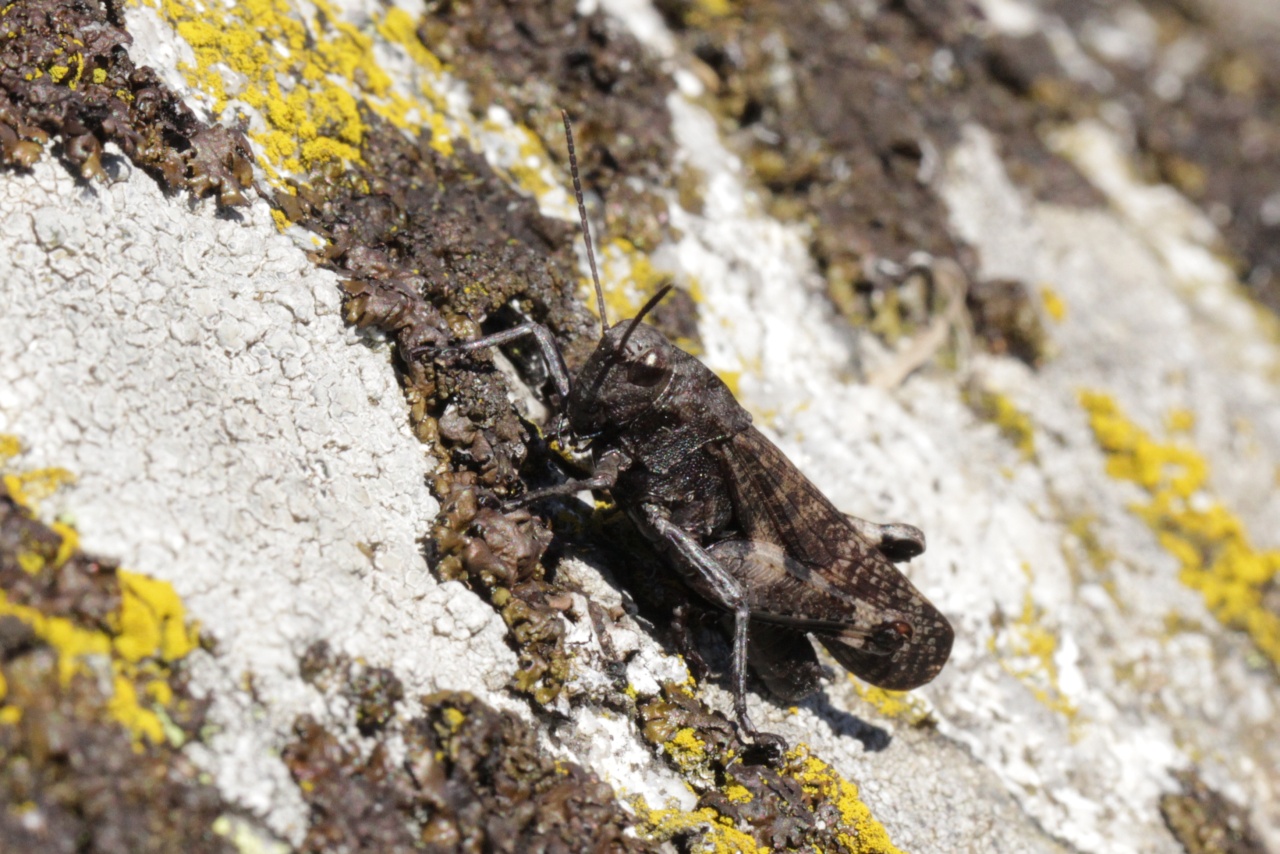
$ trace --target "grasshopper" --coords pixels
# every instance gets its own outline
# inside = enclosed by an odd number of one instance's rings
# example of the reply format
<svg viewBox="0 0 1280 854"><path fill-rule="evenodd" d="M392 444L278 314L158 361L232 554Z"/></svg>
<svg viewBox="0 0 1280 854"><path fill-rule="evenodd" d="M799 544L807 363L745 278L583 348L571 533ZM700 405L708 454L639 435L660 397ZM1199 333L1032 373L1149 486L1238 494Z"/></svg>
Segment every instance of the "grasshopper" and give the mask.
<svg viewBox="0 0 1280 854"><path fill-rule="evenodd" d="M844 667L869 684L906 691L932 681L948 659L954 636L948 620L892 565L924 552L924 535L905 523L879 525L841 513L752 422L726 385L702 363L641 321L671 289L669 283L652 296L633 319L610 327L596 266L568 114L563 113L572 179L601 321L601 338L594 352L572 380L550 330L533 322L433 352L437 356L479 350L530 337L537 343L556 391L558 412L552 430L590 448L594 468L590 477L527 493L511 505L588 490L607 491L690 590L732 617L732 679L736 720L745 737L770 751L785 744L780 737L756 730L745 705L748 645L767 682L787 692L812 688L819 670L810 634Z"/></svg>

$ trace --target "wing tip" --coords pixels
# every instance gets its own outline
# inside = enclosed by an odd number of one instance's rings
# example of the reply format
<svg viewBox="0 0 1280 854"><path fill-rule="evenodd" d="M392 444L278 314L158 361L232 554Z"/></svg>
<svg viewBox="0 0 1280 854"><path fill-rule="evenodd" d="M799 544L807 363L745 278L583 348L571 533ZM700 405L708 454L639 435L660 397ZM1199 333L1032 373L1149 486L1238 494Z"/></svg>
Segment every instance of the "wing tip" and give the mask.
<svg viewBox="0 0 1280 854"><path fill-rule="evenodd" d="M906 691L918 688L932 681L941 671L949 659L954 641L954 630L948 620L939 613L929 626L930 630L923 634L917 631L915 637L892 655L878 655L852 647L833 637L817 637L822 644L843 667L865 682L887 690Z"/></svg>

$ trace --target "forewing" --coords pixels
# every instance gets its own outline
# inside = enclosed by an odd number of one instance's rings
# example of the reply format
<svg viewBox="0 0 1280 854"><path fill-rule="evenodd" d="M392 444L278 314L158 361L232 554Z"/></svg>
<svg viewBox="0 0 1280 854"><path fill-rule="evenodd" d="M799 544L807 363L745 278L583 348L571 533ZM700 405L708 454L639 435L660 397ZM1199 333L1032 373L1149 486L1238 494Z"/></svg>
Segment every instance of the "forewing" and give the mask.
<svg viewBox="0 0 1280 854"><path fill-rule="evenodd" d="M752 603L753 616L784 623L814 633L842 665L867 682L889 689L908 690L930 681L939 672L949 656L954 634L947 620L845 517L774 445L753 427L723 442L716 449L731 485L736 519L746 540L779 545L787 555L787 583L774 586L793 595ZM892 630L893 639L901 644L891 652L869 640L873 635L904 623L910 631Z"/></svg>

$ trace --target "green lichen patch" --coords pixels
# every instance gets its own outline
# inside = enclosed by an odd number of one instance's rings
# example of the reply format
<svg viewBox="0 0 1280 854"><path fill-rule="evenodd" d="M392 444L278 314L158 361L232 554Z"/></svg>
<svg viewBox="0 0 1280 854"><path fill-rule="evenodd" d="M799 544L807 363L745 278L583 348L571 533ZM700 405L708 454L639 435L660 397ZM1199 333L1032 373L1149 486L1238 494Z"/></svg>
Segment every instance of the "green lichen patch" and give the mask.
<svg viewBox="0 0 1280 854"><path fill-rule="evenodd" d="M850 854L898 851L858 794L857 787L802 746L786 754L776 767L751 761L753 748L740 740L733 722L699 702L687 686L666 684L660 697L644 699L637 704L644 738L661 749L699 796L696 807L690 811L656 808L637 798L633 803L644 822L642 829L652 839L686 841L695 852L844 852Z"/></svg>
<svg viewBox="0 0 1280 854"><path fill-rule="evenodd" d="M184 188L198 195L214 194L222 205L243 204L252 176L248 147L240 133L201 122L161 81L151 68L133 65L126 50L132 39L122 27L118 9L109 2L62 0L13 0L0 9L0 163L29 168L46 145L59 141L58 154L84 179L105 177L102 161L104 143L114 143L135 163L150 172L168 188Z"/></svg>
<svg viewBox="0 0 1280 854"><path fill-rule="evenodd" d="M1127 418L1115 400L1104 392L1082 391L1079 397L1096 440L1106 456L1106 472L1113 478L1137 484L1147 494L1147 500L1131 509L1152 529L1161 545L1180 563L1180 581L1201 592L1208 609L1226 626L1244 631L1273 666L1280 666L1280 611L1276 610L1274 592L1280 572L1280 551L1256 549L1239 518L1214 497L1207 484L1208 466L1203 457L1184 441L1160 441Z"/></svg>
<svg viewBox="0 0 1280 854"><path fill-rule="evenodd" d="M1176 774L1181 791L1162 795L1158 806L1167 826L1188 854L1263 854L1267 849L1251 826L1245 809L1229 800L1208 785L1193 768Z"/></svg>
<svg viewBox="0 0 1280 854"><path fill-rule="evenodd" d="M540 746L535 732L511 712L497 712L467 693L443 692L422 698L420 712L397 728L403 758L394 760L387 740L375 739L364 745L347 745L308 716L295 724L295 738L283 756L313 813L302 851L459 852L640 852L656 850L654 845L629 833L635 820L622 808L610 787L574 763L553 759Z"/></svg>
<svg viewBox="0 0 1280 854"><path fill-rule="evenodd" d="M36 519L27 503L57 478L48 471L9 472L0 481L0 804L0 851L221 852L234 850L215 830L215 822L229 811L216 789L205 783L180 746L198 737L204 706L188 692L180 661L195 647L195 631L186 624L181 603L169 585L85 556L67 526L47 526ZM5 468L8 455L0 446L0 468Z"/></svg>

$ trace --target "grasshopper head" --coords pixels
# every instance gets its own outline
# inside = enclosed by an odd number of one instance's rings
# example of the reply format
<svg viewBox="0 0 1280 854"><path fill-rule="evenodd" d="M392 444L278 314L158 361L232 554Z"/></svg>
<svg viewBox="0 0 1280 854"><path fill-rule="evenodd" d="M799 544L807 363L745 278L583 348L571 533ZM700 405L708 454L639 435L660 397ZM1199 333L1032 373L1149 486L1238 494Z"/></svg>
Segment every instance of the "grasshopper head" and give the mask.
<svg viewBox="0 0 1280 854"><path fill-rule="evenodd" d="M640 325L641 319L672 289L670 284L659 290L630 322L609 327L603 294L595 262L588 220L579 178L571 124L567 112L562 110L572 180L601 321L602 335L599 345L577 376L566 403L569 426L578 437L588 438L627 423L652 406L667 388L673 375L674 365L683 354L658 331Z"/></svg>
<svg viewBox="0 0 1280 854"><path fill-rule="evenodd" d="M668 388L681 352L656 329L639 324L643 317L670 289L669 285L658 292L632 321L610 328L604 333L598 346L579 374L566 406L571 428L580 437L594 436L609 428L621 427L652 407Z"/></svg>

